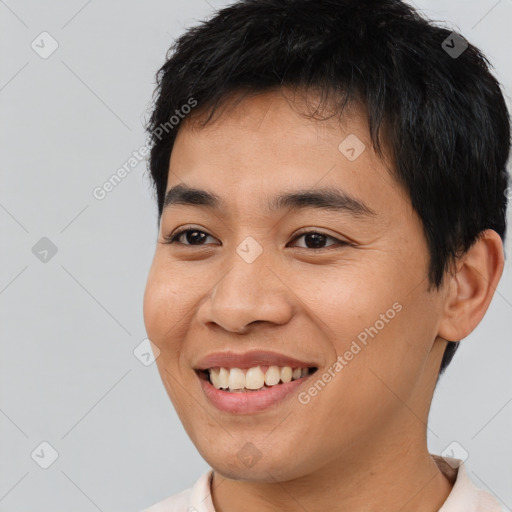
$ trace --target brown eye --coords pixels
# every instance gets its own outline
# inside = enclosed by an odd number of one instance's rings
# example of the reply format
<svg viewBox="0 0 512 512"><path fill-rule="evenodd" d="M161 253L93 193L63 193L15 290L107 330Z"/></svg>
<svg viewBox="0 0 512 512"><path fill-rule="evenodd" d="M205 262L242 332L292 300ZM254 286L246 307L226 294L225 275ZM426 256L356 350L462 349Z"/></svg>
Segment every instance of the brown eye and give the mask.
<svg viewBox="0 0 512 512"><path fill-rule="evenodd" d="M172 235L164 237L165 243L172 244L176 242L183 245L205 245L202 243L208 236L212 236L203 231L195 229L184 229Z"/></svg>
<svg viewBox="0 0 512 512"><path fill-rule="evenodd" d="M302 233L294 239L294 241L304 237L304 245L298 247L302 248L313 249L323 249L331 247L333 245L339 246L348 245L348 242L337 239L332 236L320 232L312 231ZM335 241L335 243L326 246L324 245L328 238Z"/></svg>

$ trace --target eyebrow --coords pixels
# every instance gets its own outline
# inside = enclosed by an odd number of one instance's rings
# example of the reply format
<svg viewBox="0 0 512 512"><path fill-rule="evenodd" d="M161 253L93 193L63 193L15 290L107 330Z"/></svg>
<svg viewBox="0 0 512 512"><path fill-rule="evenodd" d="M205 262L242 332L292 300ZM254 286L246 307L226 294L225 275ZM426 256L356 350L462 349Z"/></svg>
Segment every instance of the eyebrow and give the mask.
<svg viewBox="0 0 512 512"><path fill-rule="evenodd" d="M282 210L298 210L308 208L313 208L346 213L356 217L376 215L375 211L370 208L362 201L336 188L309 189L287 192L272 198L267 204L266 208L269 213ZM211 210L218 210L225 209L226 205L220 196L208 191L179 184L172 188L165 194L163 209L175 205L201 206Z"/></svg>

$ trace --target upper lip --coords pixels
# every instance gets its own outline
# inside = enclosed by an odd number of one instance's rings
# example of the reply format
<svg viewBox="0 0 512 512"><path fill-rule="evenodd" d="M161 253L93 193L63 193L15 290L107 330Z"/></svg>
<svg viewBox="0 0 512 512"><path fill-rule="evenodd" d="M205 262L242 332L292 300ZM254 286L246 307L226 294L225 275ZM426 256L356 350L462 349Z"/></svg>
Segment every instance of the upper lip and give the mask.
<svg viewBox="0 0 512 512"><path fill-rule="evenodd" d="M293 368L316 367L316 363L307 362L296 359L283 354L269 351L257 350L242 353L238 353L231 351L213 353L206 356L197 361L194 367L195 370L205 370L216 367L235 368L245 369L261 365L266 366L289 366Z"/></svg>

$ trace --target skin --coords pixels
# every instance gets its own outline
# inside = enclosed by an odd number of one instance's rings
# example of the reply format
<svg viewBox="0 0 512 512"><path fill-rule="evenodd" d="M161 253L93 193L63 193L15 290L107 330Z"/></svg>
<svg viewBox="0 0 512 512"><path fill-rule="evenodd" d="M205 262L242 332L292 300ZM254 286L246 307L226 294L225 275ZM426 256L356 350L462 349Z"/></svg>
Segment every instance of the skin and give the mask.
<svg viewBox="0 0 512 512"><path fill-rule="evenodd" d="M306 107L302 100L281 90L248 97L224 110L216 121L201 129L188 118L180 127L170 160L167 190L180 183L217 193L225 202L225 207L213 212L202 206L171 205L162 214L158 241L144 296L144 319L148 336L161 352L156 362L166 390L191 440L213 470L212 497L216 512L303 510L437 512L451 491L452 483L441 473L428 451L426 437L428 414L445 345L468 336L483 317L503 269L503 250L499 236L489 229L457 264L439 289L430 288L427 276L429 257L421 223L407 196L389 172L390 161L380 159L372 150L365 117L355 105L346 111L341 124L337 118L322 122L299 115ZM317 365L321 376L361 333L397 302L403 309L305 406L294 395L278 406L252 415L237 415L218 411L205 397L193 367L204 355L223 350L271 349ZM368 216L314 209L268 213L263 207L268 198L286 191L332 186L364 202L376 214ZM180 243L165 244L163 237L189 225L211 236L195 245L182 236ZM355 134L367 147L355 161L349 161L337 148L346 135ZM237 254L236 247L249 235L261 245L263 253L250 265ZM250 441L261 457L249 468L237 455ZM308 237L295 234L302 228L330 236L316 250Z"/></svg>

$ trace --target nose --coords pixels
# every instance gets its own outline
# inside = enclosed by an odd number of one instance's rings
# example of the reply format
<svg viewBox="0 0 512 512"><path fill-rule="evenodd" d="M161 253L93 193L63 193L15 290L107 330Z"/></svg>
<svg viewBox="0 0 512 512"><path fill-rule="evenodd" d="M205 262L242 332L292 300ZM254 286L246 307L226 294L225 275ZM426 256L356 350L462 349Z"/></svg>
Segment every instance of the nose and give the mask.
<svg viewBox="0 0 512 512"><path fill-rule="evenodd" d="M290 321L294 309L290 284L286 285L288 273L280 271L275 265L271 267L268 260L262 255L251 263L245 261L235 253L231 260L231 265L227 271L214 286L201 304L197 313L197 318L202 325L211 326L215 324L230 332L243 334L250 330L252 324L267 323L278 325L283 325Z"/></svg>

